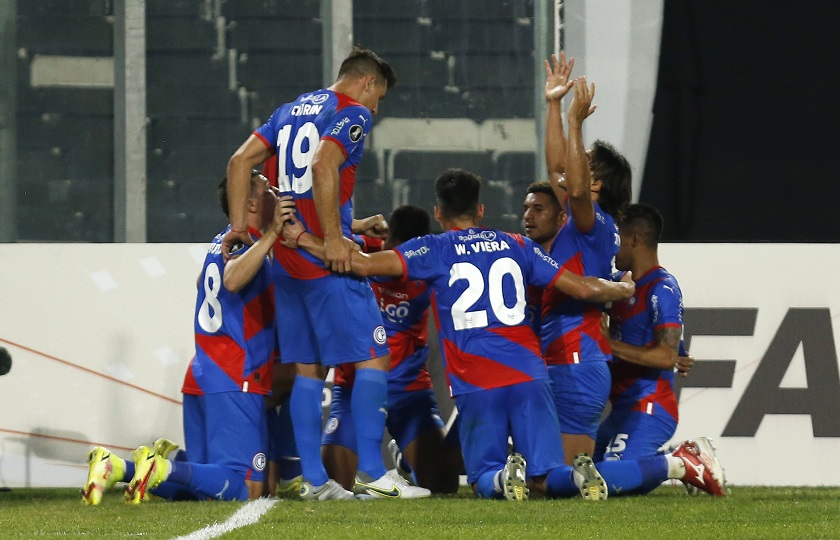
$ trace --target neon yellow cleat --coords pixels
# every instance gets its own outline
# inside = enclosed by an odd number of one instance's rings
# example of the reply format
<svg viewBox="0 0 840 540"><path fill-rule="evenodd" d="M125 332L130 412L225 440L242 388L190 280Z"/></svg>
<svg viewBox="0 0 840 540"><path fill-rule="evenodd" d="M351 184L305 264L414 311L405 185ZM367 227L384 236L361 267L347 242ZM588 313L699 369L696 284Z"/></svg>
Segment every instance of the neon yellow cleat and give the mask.
<svg viewBox="0 0 840 540"><path fill-rule="evenodd" d="M110 488L117 482L122 481L125 473L125 461L112 453L104 447L97 446L92 449L88 455L89 469L87 480L81 491L83 503L87 505L98 505L101 501L104 491Z"/></svg>
<svg viewBox="0 0 840 540"><path fill-rule="evenodd" d="M163 457L164 459L168 459L171 452L176 451L180 448L177 444L165 438L160 438L155 441L153 447L155 455L156 454Z"/></svg>
<svg viewBox="0 0 840 540"><path fill-rule="evenodd" d="M147 446L142 446L133 451L133 456L135 464L135 474L125 490L125 501L132 504L138 504L147 497L147 492L166 480L171 469L171 464L163 457L157 454Z"/></svg>
<svg viewBox="0 0 840 540"><path fill-rule="evenodd" d="M291 479L279 479L277 486L277 497L284 499L300 499L300 490L303 476L299 475Z"/></svg>

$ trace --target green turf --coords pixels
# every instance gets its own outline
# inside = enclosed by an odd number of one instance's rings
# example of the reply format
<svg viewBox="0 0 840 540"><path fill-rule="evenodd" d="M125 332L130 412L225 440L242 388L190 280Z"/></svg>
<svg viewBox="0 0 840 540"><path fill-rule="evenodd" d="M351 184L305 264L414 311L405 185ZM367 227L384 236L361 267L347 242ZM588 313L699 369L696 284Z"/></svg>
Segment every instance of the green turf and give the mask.
<svg viewBox="0 0 840 540"><path fill-rule="evenodd" d="M506 538L603 538L620 539L733 538L840 538L840 488L733 488L730 498L689 497L680 489L664 486L646 497L616 497L604 502L590 503L579 500L533 500L521 503L474 499L465 489L456 497L444 497L415 501L332 501L324 503L280 501L255 525L236 530L222 538L317 538L322 539L383 538L400 540ZM137 506L124 505L119 491L109 492L99 507L84 507L76 489L17 489L0 494L0 539L62 538L124 538L165 539L189 533L216 522L221 523L241 507L241 503L191 502L170 503L157 500Z"/></svg>

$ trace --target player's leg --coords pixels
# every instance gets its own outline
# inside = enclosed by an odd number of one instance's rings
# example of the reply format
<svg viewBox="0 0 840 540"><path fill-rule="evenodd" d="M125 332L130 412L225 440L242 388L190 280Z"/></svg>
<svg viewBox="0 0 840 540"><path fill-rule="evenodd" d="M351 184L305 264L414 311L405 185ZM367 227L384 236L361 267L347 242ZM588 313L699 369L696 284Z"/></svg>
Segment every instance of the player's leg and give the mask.
<svg viewBox="0 0 840 540"><path fill-rule="evenodd" d="M352 387L347 387L336 385L333 389L333 396L329 415L323 432L321 451L322 459L329 477L334 479L347 490L353 490L358 464L358 460L356 452L356 436L351 409Z"/></svg>
<svg viewBox="0 0 840 540"><path fill-rule="evenodd" d="M603 422L599 431L599 441L604 441L603 460L597 463L597 467L608 485L610 496L644 494L653 490L668 478L669 469L667 458L658 452L659 448L671 438L676 428L676 421L661 407L655 406L652 414L640 411L613 410L609 417Z"/></svg>
<svg viewBox="0 0 840 540"><path fill-rule="evenodd" d="M487 390L480 390L459 395L455 398L460 417L459 434L468 481L479 498L505 498L505 487L502 476L506 466L508 454L509 420L515 409L507 398L511 387L504 387Z"/></svg>
<svg viewBox="0 0 840 540"><path fill-rule="evenodd" d="M598 361L567 365L553 365L548 368L551 377L555 404L560 424L565 455L564 459L567 464L572 464L576 456L581 453L593 456L595 449L595 443L599 422L609 395L611 377L606 361Z"/></svg>
<svg viewBox="0 0 840 540"><path fill-rule="evenodd" d="M268 423L268 461L266 479L266 490L269 495L295 499L298 495L302 476L299 458L294 438L290 408L291 393L296 369L294 364L283 364L278 356L275 361L272 395L266 398L268 408L266 412Z"/></svg>
<svg viewBox="0 0 840 540"><path fill-rule="evenodd" d="M453 493L458 491L458 478L462 462L460 455L460 446L453 447L444 443L446 431L431 389L389 394L389 413L387 423L388 429L402 453L402 457L410 467L415 483L419 486L427 488L434 493ZM452 454L457 453L457 459Z"/></svg>

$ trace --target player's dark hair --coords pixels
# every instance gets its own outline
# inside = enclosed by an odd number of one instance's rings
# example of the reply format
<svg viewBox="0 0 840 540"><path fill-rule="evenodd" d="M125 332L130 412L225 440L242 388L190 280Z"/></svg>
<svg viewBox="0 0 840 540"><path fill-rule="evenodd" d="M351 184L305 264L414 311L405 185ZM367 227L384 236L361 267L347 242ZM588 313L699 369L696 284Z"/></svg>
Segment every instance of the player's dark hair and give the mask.
<svg viewBox="0 0 840 540"><path fill-rule="evenodd" d="M392 213L388 221L389 231L389 235L398 242L402 243L416 237L424 236L430 234L431 229L429 213L424 209L419 207L408 205L404 205L395 209Z"/></svg>
<svg viewBox="0 0 840 540"><path fill-rule="evenodd" d="M224 213L228 218L230 217L227 192L228 179L225 175L217 186L217 194L220 205ZM255 185L255 179L263 175L259 170L254 169L251 171L250 182L250 189L249 194L252 192Z"/></svg>
<svg viewBox="0 0 840 540"><path fill-rule="evenodd" d="M560 209L562 209L562 202L558 200L555 192L551 185L550 181L546 180L532 182L527 188L527 193L531 194L531 193L535 194L540 193L548 195L553 204L554 204Z"/></svg>
<svg viewBox="0 0 840 540"><path fill-rule="evenodd" d="M590 166L592 171L592 181L601 180L602 186L599 195L598 204L606 212L617 219L624 208L631 202L632 180L631 168L626 158L622 155L610 144L596 139L591 148Z"/></svg>
<svg viewBox="0 0 840 540"><path fill-rule="evenodd" d="M663 230L664 224L664 220L661 214L655 207L645 204L640 203L630 205L623 211L619 225L622 232L631 232L637 234L642 238L645 245L652 248L657 246Z"/></svg>
<svg viewBox="0 0 840 540"><path fill-rule="evenodd" d="M476 219L479 205L479 197L481 182L481 178L475 174L460 168L451 168L442 172L436 180L435 185L436 195L439 209L444 218L451 219L466 215Z"/></svg>
<svg viewBox="0 0 840 540"><path fill-rule="evenodd" d="M345 75L361 77L369 75L373 75L385 81L389 89L395 85L397 81L396 75L392 67L373 50L356 47L342 62L339 69L338 77L340 78Z"/></svg>

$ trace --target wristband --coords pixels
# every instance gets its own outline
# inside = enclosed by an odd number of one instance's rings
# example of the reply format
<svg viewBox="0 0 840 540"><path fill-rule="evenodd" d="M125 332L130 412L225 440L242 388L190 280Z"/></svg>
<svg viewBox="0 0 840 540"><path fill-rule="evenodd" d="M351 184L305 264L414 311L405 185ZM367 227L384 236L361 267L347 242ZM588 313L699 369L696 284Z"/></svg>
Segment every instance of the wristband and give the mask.
<svg viewBox="0 0 840 540"><path fill-rule="evenodd" d="M294 243L297 247L299 244L299 240L301 236L307 232L308 231L302 231L295 239Z"/></svg>
<svg viewBox="0 0 840 540"><path fill-rule="evenodd" d="M238 233L243 233L247 231L245 230L237 230L233 228L231 228L231 232Z"/></svg>

